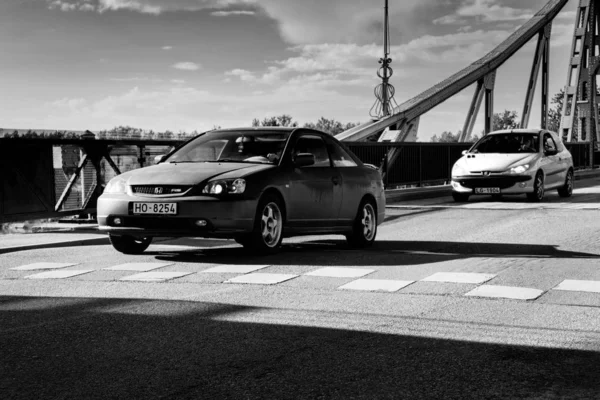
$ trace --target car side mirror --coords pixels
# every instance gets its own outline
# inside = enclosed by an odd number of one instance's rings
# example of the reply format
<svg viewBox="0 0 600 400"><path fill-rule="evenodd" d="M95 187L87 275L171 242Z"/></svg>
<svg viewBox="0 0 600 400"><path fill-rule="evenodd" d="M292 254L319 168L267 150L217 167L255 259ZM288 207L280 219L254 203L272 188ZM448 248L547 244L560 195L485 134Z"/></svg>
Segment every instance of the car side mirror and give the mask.
<svg viewBox="0 0 600 400"><path fill-rule="evenodd" d="M464 155L468 154L469 151L467 150L463 150L461 154L464 156Z"/></svg>
<svg viewBox="0 0 600 400"><path fill-rule="evenodd" d="M308 153L298 153L294 158L294 165L299 168L304 167L310 166L315 164L315 158L314 154Z"/></svg>
<svg viewBox="0 0 600 400"><path fill-rule="evenodd" d="M165 158L167 156L163 154L164 155L158 155L154 157L154 162L157 164L161 163Z"/></svg>

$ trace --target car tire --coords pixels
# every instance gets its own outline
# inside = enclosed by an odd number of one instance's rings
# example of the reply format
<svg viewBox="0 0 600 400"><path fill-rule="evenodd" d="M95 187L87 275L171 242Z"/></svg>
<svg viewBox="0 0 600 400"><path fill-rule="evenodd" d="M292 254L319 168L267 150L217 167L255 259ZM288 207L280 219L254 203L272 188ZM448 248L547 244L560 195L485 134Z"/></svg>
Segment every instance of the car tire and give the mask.
<svg viewBox="0 0 600 400"><path fill-rule="evenodd" d="M255 218L254 229L252 233L245 239L241 240L243 246L247 249L258 254L271 254L276 252L282 243L284 223L283 203L278 196L268 194L259 201Z"/></svg>
<svg viewBox="0 0 600 400"><path fill-rule="evenodd" d="M455 202L468 202L470 195L468 194L456 192L452 191L452 196Z"/></svg>
<svg viewBox="0 0 600 400"><path fill-rule="evenodd" d="M570 169L567 174L564 185L558 189L558 192L559 196L564 198L571 197L573 193L574 179L574 173L572 169Z"/></svg>
<svg viewBox="0 0 600 400"><path fill-rule="evenodd" d="M545 194L544 183L544 176L542 172L538 172L534 179L534 189L532 193L527 193L527 196L530 202L541 202L544 198Z"/></svg>
<svg viewBox="0 0 600 400"><path fill-rule="evenodd" d="M377 228L378 226L376 206L373 200L366 199L361 202L356 215L351 234L346 235L347 243L353 248L364 248L369 247L374 243L377 233Z"/></svg>
<svg viewBox="0 0 600 400"><path fill-rule="evenodd" d="M109 234L109 239L113 247L118 251L124 254L132 255L136 255L141 254L149 247L152 241L152 237L137 238L129 235L120 236Z"/></svg>

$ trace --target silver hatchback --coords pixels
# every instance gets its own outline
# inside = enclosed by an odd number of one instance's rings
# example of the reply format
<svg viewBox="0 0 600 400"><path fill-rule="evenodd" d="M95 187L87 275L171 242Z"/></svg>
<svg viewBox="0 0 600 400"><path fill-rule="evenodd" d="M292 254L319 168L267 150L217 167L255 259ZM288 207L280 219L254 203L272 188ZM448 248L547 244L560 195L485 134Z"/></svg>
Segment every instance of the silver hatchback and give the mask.
<svg viewBox="0 0 600 400"><path fill-rule="evenodd" d="M452 194L455 201L460 202L468 201L471 195L501 195L526 194L530 201L542 201L547 190L556 189L561 197L571 197L573 190L574 170L572 157L556 133L545 130L516 129L493 132L485 136L473 145L454 165L452 172Z"/></svg>

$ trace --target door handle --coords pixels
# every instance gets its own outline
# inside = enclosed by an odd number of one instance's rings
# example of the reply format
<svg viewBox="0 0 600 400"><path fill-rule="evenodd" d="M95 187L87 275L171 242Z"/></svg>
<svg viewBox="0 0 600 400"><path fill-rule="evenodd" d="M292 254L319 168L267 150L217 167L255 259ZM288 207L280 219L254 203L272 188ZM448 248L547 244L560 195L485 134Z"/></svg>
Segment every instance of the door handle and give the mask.
<svg viewBox="0 0 600 400"><path fill-rule="evenodd" d="M339 183L339 179L336 177L332 177L332 181L334 185L338 185Z"/></svg>

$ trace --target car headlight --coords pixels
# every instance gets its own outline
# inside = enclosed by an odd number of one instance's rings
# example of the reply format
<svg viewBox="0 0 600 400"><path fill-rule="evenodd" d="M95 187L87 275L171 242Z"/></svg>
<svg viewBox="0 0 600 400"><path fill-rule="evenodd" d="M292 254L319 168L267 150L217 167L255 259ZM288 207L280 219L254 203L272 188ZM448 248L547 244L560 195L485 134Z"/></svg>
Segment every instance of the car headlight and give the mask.
<svg viewBox="0 0 600 400"><path fill-rule="evenodd" d="M452 175L453 177L458 176L468 175L468 172L458 163L454 165L452 171Z"/></svg>
<svg viewBox="0 0 600 400"><path fill-rule="evenodd" d="M127 193L127 182L124 178L118 177L116 177L111 180L110 180L105 189L104 192L105 193L122 194Z"/></svg>
<svg viewBox="0 0 600 400"><path fill-rule="evenodd" d="M246 189L246 181L243 179L229 179L225 180L218 180L210 182L203 188L202 193L205 194L217 195L232 194L243 194Z"/></svg>
<svg viewBox="0 0 600 400"><path fill-rule="evenodd" d="M523 165L517 166L510 169L510 173L519 174L521 174L529 170L530 166L529 164L525 164Z"/></svg>

